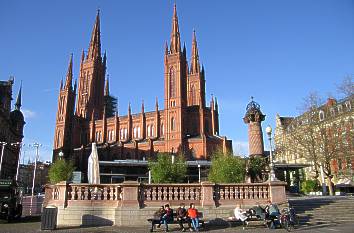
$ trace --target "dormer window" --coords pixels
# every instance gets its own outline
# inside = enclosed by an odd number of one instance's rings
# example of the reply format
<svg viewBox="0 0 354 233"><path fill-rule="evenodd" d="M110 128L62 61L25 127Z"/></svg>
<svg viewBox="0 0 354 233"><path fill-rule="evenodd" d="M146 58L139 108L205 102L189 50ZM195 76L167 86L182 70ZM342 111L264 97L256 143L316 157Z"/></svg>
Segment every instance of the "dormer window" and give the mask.
<svg viewBox="0 0 354 233"><path fill-rule="evenodd" d="M342 105L338 105L337 107L338 113L342 113L343 109Z"/></svg>
<svg viewBox="0 0 354 233"><path fill-rule="evenodd" d="M334 116L335 114L335 110L333 106L331 109L330 107L330 112L331 116Z"/></svg>
<svg viewBox="0 0 354 233"><path fill-rule="evenodd" d="M324 111L322 110L320 111L319 112L319 117L320 121L323 121L325 116Z"/></svg>

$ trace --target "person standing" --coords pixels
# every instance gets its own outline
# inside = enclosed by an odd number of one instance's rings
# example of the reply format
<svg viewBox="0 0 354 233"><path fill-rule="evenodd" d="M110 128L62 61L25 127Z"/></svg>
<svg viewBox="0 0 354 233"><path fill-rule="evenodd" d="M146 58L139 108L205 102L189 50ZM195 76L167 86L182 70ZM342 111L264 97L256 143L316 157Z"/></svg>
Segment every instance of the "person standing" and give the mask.
<svg viewBox="0 0 354 233"><path fill-rule="evenodd" d="M191 202L190 207L188 210L188 216L191 220L191 221L194 231L199 231L199 225L198 212L196 208L195 207L194 203L192 203ZM191 228L190 229L191 231Z"/></svg>

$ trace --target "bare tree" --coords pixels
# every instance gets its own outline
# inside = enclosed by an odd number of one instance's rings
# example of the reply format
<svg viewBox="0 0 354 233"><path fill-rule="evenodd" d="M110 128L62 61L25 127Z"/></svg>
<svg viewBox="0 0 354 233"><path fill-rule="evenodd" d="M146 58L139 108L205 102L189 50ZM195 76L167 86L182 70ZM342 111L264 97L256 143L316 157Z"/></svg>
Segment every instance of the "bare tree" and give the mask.
<svg viewBox="0 0 354 233"><path fill-rule="evenodd" d="M322 170L327 179L330 195L334 195L332 183L333 173L333 162L348 152L349 148L354 146L350 142L352 139L349 134L349 142L343 144L343 132L346 132L344 122L338 124L329 113L329 106L325 105L319 106L322 101L317 98L317 94L312 93L304 100L303 110L308 110L298 118L293 119L288 128L287 139L282 148L288 152L288 154L304 158L312 163L315 173L314 178L318 178L320 173L320 169L322 166ZM352 135L352 130L347 131Z"/></svg>
<svg viewBox="0 0 354 233"><path fill-rule="evenodd" d="M336 84L337 89L338 93L346 97L347 95L348 97L354 94L354 87L353 76L351 75L347 75L342 81L340 84Z"/></svg>

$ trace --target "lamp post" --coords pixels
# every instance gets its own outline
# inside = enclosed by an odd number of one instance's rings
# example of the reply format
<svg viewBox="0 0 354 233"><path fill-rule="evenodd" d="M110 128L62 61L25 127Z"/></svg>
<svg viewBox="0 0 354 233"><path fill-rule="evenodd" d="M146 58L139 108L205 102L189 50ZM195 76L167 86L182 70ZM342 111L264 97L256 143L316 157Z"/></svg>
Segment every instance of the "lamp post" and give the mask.
<svg viewBox="0 0 354 233"><path fill-rule="evenodd" d="M172 164L174 164L175 158L174 152L174 148L172 146L171 153L172 158L171 161L172 159Z"/></svg>
<svg viewBox="0 0 354 233"><path fill-rule="evenodd" d="M201 166L198 162L198 180L200 184L201 181Z"/></svg>
<svg viewBox="0 0 354 233"><path fill-rule="evenodd" d="M20 159L21 155L22 147L23 145L24 146L24 144L22 145L22 143L21 142L17 142L15 143L11 143L11 146L15 146L17 147L18 145L19 149L19 153L17 167L16 173L15 180L18 181L18 177L20 164Z"/></svg>
<svg viewBox="0 0 354 233"><path fill-rule="evenodd" d="M271 126L268 126L266 129L266 131L268 138L270 146L270 169L269 180L272 181L276 181L276 179L274 169L273 157L272 146L272 141L271 143L272 137L271 139L272 134L272 130Z"/></svg>
<svg viewBox="0 0 354 233"><path fill-rule="evenodd" d="M43 145L38 143L33 143L32 145L35 149L36 147L35 167L34 165L33 177L32 184L31 194L30 211L30 215L32 215L32 209L34 193L35 180L36 176L37 161L39 156L39 147L40 147Z"/></svg>
<svg viewBox="0 0 354 233"><path fill-rule="evenodd" d="M59 160L62 160L64 156L64 154L61 150L58 154L59 158Z"/></svg>
<svg viewBox="0 0 354 233"><path fill-rule="evenodd" d="M1 177L2 163L3 161L4 149L7 144L6 142L0 142L0 145L2 145L1 153L0 166L0 179Z"/></svg>

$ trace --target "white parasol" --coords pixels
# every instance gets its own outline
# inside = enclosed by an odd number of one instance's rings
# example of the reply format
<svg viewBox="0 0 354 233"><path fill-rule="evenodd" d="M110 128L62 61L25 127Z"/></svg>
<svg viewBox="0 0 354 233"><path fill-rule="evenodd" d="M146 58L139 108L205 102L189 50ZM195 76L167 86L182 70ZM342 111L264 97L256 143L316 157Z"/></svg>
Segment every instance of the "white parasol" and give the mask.
<svg viewBox="0 0 354 233"><path fill-rule="evenodd" d="M99 165L98 154L97 150L96 143L92 143L92 150L91 154L88 159L88 170L87 168L88 182L90 184L100 184L100 178Z"/></svg>

